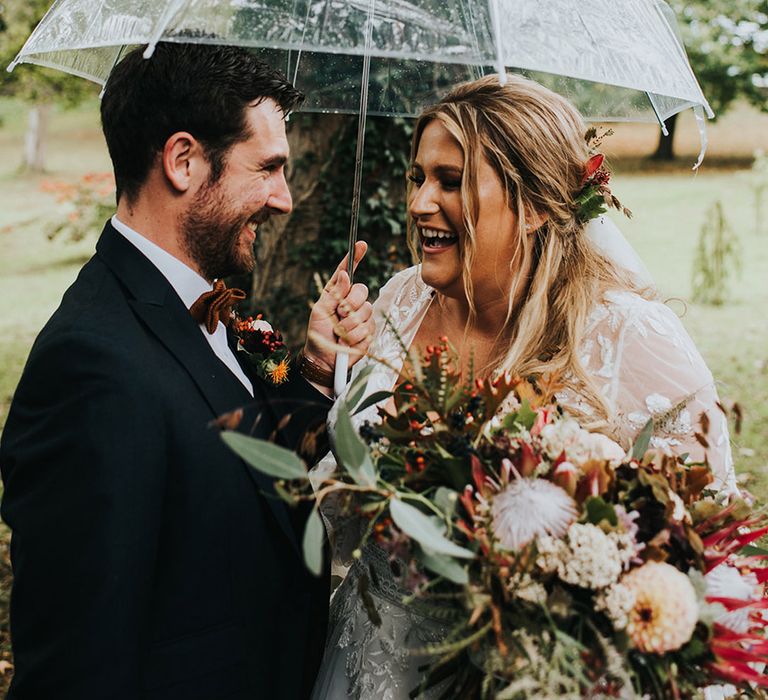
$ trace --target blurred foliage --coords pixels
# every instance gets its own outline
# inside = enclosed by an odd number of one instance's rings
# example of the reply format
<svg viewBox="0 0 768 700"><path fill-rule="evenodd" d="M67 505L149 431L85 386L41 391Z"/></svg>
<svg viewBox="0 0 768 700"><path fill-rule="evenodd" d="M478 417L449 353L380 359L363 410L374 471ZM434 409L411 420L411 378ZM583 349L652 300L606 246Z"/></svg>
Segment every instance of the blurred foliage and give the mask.
<svg viewBox="0 0 768 700"><path fill-rule="evenodd" d="M768 193L768 153L758 148L754 154L754 161L751 169L748 174L748 184L754 195L754 230L755 234L759 234L768 229L768 222L765 221L765 200Z"/></svg>
<svg viewBox="0 0 768 700"><path fill-rule="evenodd" d="M716 114L722 114L738 97L744 97L761 110L768 111L768 0L671 0L670 4L676 13L690 60L704 93Z"/></svg>
<svg viewBox="0 0 768 700"><path fill-rule="evenodd" d="M412 121L401 118L369 117L366 126L365 155L362 166L362 179L358 237L369 244L370 252L361 268L357 280L368 285L374 298L380 288L393 274L411 263L410 253L407 247L405 228L406 217L405 198ZM333 270L347 251L348 238L339 234L349 230L350 224L356 144L356 134L350 133L338 151L334 171L342 176L330 179L325 189L327 201L321 222L318 240L297 247L291 254L291 260L309 270Z"/></svg>
<svg viewBox="0 0 768 700"><path fill-rule="evenodd" d="M725 218L722 203L718 201L710 209L701 230L693 267L692 298L695 302L717 306L724 304L728 296L730 280L741 271L741 260L742 250L737 236Z"/></svg>
<svg viewBox="0 0 768 700"><path fill-rule="evenodd" d="M56 181L45 181L41 183L42 191L54 195L57 201L65 205L66 215L62 222L49 224L47 234L50 240L61 237L70 242L78 242L90 235L94 236L102 230L105 221L111 217L115 209L115 180L112 173L86 173L75 183Z"/></svg>
<svg viewBox="0 0 768 700"><path fill-rule="evenodd" d="M55 70L29 65L18 66L11 74L4 73L0 86L0 96L14 96L27 102L42 103L55 101L68 106L76 105L86 97L98 94L98 87L91 82ZM15 58L29 35L50 6L52 0L0 0L0 70L4 70Z"/></svg>

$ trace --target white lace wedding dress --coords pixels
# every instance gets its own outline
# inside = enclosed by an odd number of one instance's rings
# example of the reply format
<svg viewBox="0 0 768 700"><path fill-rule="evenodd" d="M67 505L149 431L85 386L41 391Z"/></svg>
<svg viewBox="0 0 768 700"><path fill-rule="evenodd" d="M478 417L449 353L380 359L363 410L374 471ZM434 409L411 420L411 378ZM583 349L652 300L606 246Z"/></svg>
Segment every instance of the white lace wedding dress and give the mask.
<svg viewBox="0 0 768 700"><path fill-rule="evenodd" d="M702 412L710 419L708 458L718 479L717 487L730 490L736 489L726 418L717 406L718 399L713 377L676 314L664 304L627 292L608 293L590 315L581 352L581 361L598 383L614 418L605 431L626 448L651 417L658 421L651 446L690 454L693 461L703 457L703 449L694 436ZM353 523L343 523L330 505L323 510L334 550L333 573L346 577L333 596L325 656L312 700L406 700L422 678L424 660L408 653L442 637L447 628L441 620L433 619L411 606L405 607L385 553L373 544L365 547L360 560L351 556L358 544L359 528ZM432 300L434 291L422 282L418 265L398 273L383 287L374 306L379 330L366 358L356 365L355 373L373 364L366 394L393 388L404 358L397 334L409 348ZM359 595L361 575L370 571L370 598L382 620L380 627L372 623ZM590 410L572 390L557 395L561 404L589 417ZM358 427L365 421L377 422L376 407L370 407L352 418ZM313 470L319 476L336 468L330 455ZM683 408L675 412L670 409L687 400ZM393 327L382 320L388 316Z"/></svg>

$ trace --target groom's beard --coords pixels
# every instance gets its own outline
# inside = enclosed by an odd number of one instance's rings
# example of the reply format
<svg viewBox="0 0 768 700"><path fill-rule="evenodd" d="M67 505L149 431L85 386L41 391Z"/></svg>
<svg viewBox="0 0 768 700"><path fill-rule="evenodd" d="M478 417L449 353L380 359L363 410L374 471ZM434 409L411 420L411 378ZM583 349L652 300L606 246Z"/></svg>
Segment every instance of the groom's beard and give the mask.
<svg viewBox="0 0 768 700"><path fill-rule="evenodd" d="M256 261L253 245L244 240L243 231L249 221L255 221L261 224L270 217L269 209L264 208L257 212L249 211L237 211L229 207L219 182L202 188L196 195L188 210L179 218L184 247L188 255L197 265L202 276L210 281L237 274L247 274L253 271Z"/></svg>

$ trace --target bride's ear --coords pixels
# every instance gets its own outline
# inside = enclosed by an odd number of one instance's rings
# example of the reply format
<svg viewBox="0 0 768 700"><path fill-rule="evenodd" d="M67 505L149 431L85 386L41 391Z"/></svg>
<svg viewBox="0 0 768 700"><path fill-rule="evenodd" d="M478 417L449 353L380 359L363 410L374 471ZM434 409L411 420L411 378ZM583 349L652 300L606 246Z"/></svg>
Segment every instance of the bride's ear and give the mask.
<svg viewBox="0 0 768 700"><path fill-rule="evenodd" d="M535 210L531 209L525 211L525 230L527 234L534 234L539 228L545 224L548 219L548 214L538 212Z"/></svg>

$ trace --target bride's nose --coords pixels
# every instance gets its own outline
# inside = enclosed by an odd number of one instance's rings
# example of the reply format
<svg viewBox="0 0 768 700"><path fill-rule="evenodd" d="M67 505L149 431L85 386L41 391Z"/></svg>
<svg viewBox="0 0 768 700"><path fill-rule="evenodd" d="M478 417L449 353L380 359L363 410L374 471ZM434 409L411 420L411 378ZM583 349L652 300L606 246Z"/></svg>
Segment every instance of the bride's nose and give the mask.
<svg viewBox="0 0 768 700"><path fill-rule="evenodd" d="M412 217L417 218L437 214L440 208L435 196L434 188L426 183L417 188L414 188L409 201L409 212Z"/></svg>

